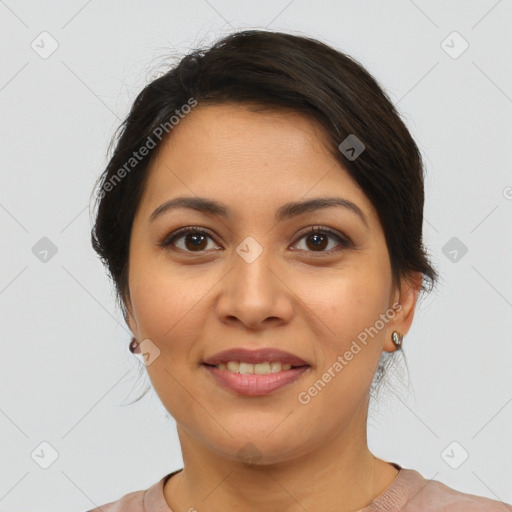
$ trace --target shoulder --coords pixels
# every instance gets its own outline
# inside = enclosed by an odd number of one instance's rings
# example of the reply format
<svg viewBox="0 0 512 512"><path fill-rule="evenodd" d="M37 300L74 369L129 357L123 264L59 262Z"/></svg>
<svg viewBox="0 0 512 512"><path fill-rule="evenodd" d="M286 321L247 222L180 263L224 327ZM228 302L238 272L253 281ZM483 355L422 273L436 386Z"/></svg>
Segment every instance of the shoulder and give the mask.
<svg viewBox="0 0 512 512"><path fill-rule="evenodd" d="M403 512L425 512L423 511L436 512L512 512L512 506L497 500L462 492L451 487L437 480L427 480L419 473L413 470L406 470L407 479L410 483L410 492L408 493L406 506L403 508Z"/></svg>
<svg viewBox="0 0 512 512"><path fill-rule="evenodd" d="M117 500L110 502L93 509L86 511L89 512L145 512L144 505L144 496L146 491L142 490L126 494Z"/></svg>
<svg viewBox="0 0 512 512"><path fill-rule="evenodd" d="M440 506L439 511L446 512L512 512L512 506L496 500L472 494L465 493L450 487L438 481L432 480L429 484L425 486L425 500L435 506Z"/></svg>
<svg viewBox="0 0 512 512"><path fill-rule="evenodd" d="M183 470L179 469L164 476L146 490L140 490L128 493L115 501L110 502L93 509L88 510L87 512L152 512L157 510L161 512L172 512L166 503L163 491L164 485L167 480L174 475Z"/></svg>

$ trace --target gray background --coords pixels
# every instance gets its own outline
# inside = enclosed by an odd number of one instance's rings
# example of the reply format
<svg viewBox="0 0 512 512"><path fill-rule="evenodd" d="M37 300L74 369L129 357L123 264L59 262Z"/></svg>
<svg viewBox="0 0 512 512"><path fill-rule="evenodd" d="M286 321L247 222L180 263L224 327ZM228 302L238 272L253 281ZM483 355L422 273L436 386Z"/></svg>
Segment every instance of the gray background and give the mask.
<svg viewBox="0 0 512 512"><path fill-rule="evenodd" d="M30 1L0 0L0 129L1 159L0 216L2 239L0 289L1 324L0 387L0 511L83 511L152 484L182 464L174 423L153 392L138 404L126 406L150 380L138 380L138 362L128 350L129 334L115 305L109 281L90 244L90 195L95 180L105 166L108 141L140 89L169 59L236 29L264 27L313 36L353 55L379 80L400 110L424 156L427 171L424 238L442 278L438 288L420 304L411 330L404 342L411 380L391 386L369 416L369 444L375 454L466 492L512 502L512 337L509 330L512 311L511 251L512 181L510 166L512 95L512 1L455 1L257 1L214 0L168 1ZM40 466L51 463L54 450L59 456L46 470ZM45 253L49 245L46 236L58 251ZM460 465L466 451L470 456Z"/></svg>

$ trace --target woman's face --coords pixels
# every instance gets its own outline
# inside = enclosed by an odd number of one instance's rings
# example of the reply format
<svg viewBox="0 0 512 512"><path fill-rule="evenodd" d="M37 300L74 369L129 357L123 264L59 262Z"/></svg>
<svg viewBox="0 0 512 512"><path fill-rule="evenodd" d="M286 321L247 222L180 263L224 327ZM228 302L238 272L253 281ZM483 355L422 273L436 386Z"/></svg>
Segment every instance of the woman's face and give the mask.
<svg viewBox="0 0 512 512"><path fill-rule="evenodd" d="M177 124L150 168L147 185L134 220L129 253L129 324L147 356L147 371L157 394L184 434L204 446L233 460L247 454L262 463L288 460L312 450L357 427L359 433L365 424L368 392L382 352L395 350L390 337L394 328L405 334L410 324L417 292L404 301L392 284L390 262L382 229L372 204L321 142L322 133L314 123L296 113L254 112L237 105L199 106ZM297 369L275 364L279 354L262 356L257 371L276 371L267 375L237 375L238 366L230 364L231 370L206 366L205 361L230 348L252 351L269 348L286 351L306 363ZM222 206L227 214L184 207L168 208L151 217L162 204L179 197L209 200ZM333 198L355 206L304 207L294 206L319 198ZM173 233L184 227L206 230L208 234L180 234L171 241ZM242 371L254 372L253 367L242 365ZM315 226L318 233L308 233Z"/></svg>

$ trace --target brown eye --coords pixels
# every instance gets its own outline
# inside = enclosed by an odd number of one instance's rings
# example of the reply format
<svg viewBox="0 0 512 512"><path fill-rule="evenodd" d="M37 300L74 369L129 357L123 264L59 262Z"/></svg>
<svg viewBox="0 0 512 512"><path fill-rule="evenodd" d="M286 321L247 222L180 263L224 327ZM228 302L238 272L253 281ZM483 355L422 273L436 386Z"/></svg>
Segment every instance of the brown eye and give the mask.
<svg viewBox="0 0 512 512"><path fill-rule="evenodd" d="M328 236L324 234L318 233L314 233L306 236L306 244L310 250L314 250L318 249L320 250L324 250L328 244Z"/></svg>
<svg viewBox="0 0 512 512"><path fill-rule="evenodd" d="M183 236L186 249L194 251L197 250L202 250L206 248L207 244L207 235L199 233L190 233Z"/></svg>
<svg viewBox="0 0 512 512"><path fill-rule="evenodd" d="M314 227L300 237L300 241L305 240L305 248L300 249L312 253L326 254L327 255L338 252L351 246L350 240L341 236L340 234L328 228L322 228ZM186 227L178 230L167 236L159 245L164 248L172 246L185 252L193 252L200 253L208 250L208 238L214 242L213 236L208 230L196 228ZM215 245L209 249L219 249Z"/></svg>
<svg viewBox="0 0 512 512"><path fill-rule="evenodd" d="M159 245L165 247L172 245L186 252L202 252L208 247L208 239L212 240L212 236L208 232L203 229L191 228L182 228L164 239ZM183 239L183 243L176 243L182 239Z"/></svg>
<svg viewBox="0 0 512 512"><path fill-rule="evenodd" d="M350 242L335 232L327 228L318 228L314 227L300 238L300 240L305 240L305 250L308 252L331 253L337 252L350 246ZM330 240L337 241L337 244L333 243L330 248L326 250L330 244Z"/></svg>

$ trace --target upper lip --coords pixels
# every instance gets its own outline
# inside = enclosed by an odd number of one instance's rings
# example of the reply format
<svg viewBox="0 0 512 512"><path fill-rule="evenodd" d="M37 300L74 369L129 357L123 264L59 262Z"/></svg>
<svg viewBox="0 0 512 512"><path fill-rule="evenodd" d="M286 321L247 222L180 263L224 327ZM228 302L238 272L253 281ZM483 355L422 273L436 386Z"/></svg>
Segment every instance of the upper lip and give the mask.
<svg viewBox="0 0 512 512"><path fill-rule="evenodd" d="M292 366L300 366L309 365L303 359L291 353L273 348L252 349L234 348L217 353L203 361L207 365L217 365L221 363L225 363L232 361L245 362L255 364L265 362L273 362L277 361L283 364L289 364Z"/></svg>

